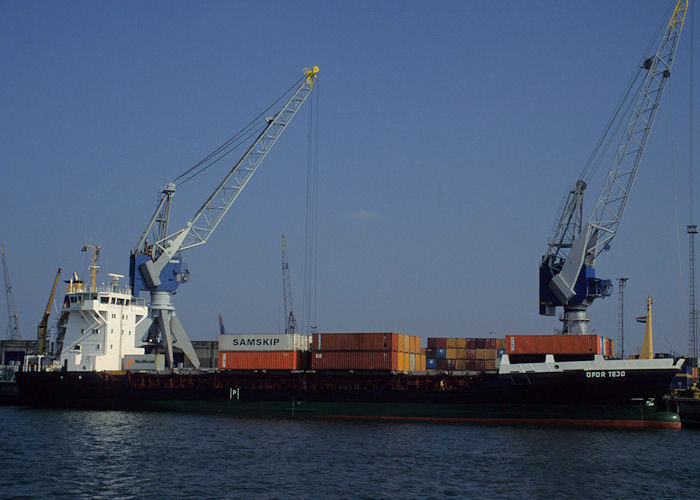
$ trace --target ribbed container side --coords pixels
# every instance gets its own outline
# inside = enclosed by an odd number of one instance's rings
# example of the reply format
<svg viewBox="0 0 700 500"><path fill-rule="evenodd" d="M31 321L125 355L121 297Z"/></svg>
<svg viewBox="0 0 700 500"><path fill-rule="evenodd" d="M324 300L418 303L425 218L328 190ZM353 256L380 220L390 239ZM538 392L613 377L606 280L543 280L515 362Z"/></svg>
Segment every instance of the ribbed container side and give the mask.
<svg viewBox="0 0 700 500"><path fill-rule="evenodd" d="M425 353L428 358L436 358L437 356L437 348L426 348Z"/></svg>
<svg viewBox="0 0 700 500"><path fill-rule="evenodd" d="M311 365L312 369L317 370L400 370L399 365L399 353L386 351L322 351L312 353Z"/></svg>
<svg viewBox="0 0 700 500"><path fill-rule="evenodd" d="M476 338L467 338L467 348L470 349L476 349L477 347L477 345Z"/></svg>
<svg viewBox="0 0 700 500"><path fill-rule="evenodd" d="M410 353L409 356L409 371L417 371L416 356L418 356L418 360L420 359L420 355L415 355L417 354ZM419 362L418 365L419 367Z"/></svg>
<svg viewBox="0 0 700 500"><path fill-rule="evenodd" d="M479 360L487 359L486 349L479 348L477 349L476 350L476 359L481 359Z"/></svg>
<svg viewBox="0 0 700 500"><path fill-rule="evenodd" d="M434 358L426 358L426 369L429 370L436 370L437 368L437 360Z"/></svg>
<svg viewBox="0 0 700 500"><path fill-rule="evenodd" d="M483 371L485 368L485 360L482 360L477 359L473 360L467 360L467 370L474 371Z"/></svg>
<svg viewBox="0 0 700 500"><path fill-rule="evenodd" d="M419 353L420 354L424 356L427 354L427 348L420 348Z"/></svg>
<svg viewBox="0 0 700 500"><path fill-rule="evenodd" d="M457 338L456 341L456 348L459 349L466 349L467 347L467 338Z"/></svg>
<svg viewBox="0 0 700 500"><path fill-rule="evenodd" d="M448 347L447 349L446 347L446 358L449 359L456 359L457 357L457 349Z"/></svg>
<svg viewBox="0 0 700 500"><path fill-rule="evenodd" d="M488 359L484 360L484 369L487 370L495 370L496 368L496 360L494 359Z"/></svg>
<svg viewBox="0 0 700 500"><path fill-rule="evenodd" d="M467 360L465 359L457 359L455 365L455 369L459 371L462 371L467 370Z"/></svg>
<svg viewBox="0 0 700 500"><path fill-rule="evenodd" d="M467 349L465 348L457 348L456 351L456 359L460 359L462 360L467 359L466 356Z"/></svg>
<svg viewBox="0 0 700 500"><path fill-rule="evenodd" d="M439 347L441 348L437 348L436 353L436 358L441 359L445 359L446 357L446 348Z"/></svg>
<svg viewBox="0 0 700 500"><path fill-rule="evenodd" d="M486 348L486 340L488 339L482 338L477 338L475 339L476 343L476 348L478 349L482 349Z"/></svg>
<svg viewBox="0 0 700 500"><path fill-rule="evenodd" d="M485 348L488 349L497 349L498 347L498 340L500 339L492 339L488 338L490 339L485 339Z"/></svg>
<svg viewBox="0 0 700 500"><path fill-rule="evenodd" d="M418 369L420 371L426 371L426 367L427 359L424 353L421 353L420 356L420 365Z"/></svg>
<svg viewBox="0 0 700 500"><path fill-rule="evenodd" d="M427 340L427 348L432 349L436 349L437 347L437 338L432 337L428 337Z"/></svg>
<svg viewBox="0 0 700 500"><path fill-rule="evenodd" d="M452 349L456 349L457 345L457 339L455 338L447 338L446 341L446 348Z"/></svg>
<svg viewBox="0 0 700 500"><path fill-rule="evenodd" d="M363 332L359 333L313 333L312 346L314 351L399 351L401 347L399 338L406 335L391 332Z"/></svg>
<svg viewBox="0 0 700 500"><path fill-rule="evenodd" d="M506 349L508 354L602 354L601 344L599 335L506 335Z"/></svg>
<svg viewBox="0 0 700 500"><path fill-rule="evenodd" d="M440 370L447 370L447 360L445 359L437 359L436 361L437 369Z"/></svg>
<svg viewBox="0 0 700 500"><path fill-rule="evenodd" d="M448 371L452 371L456 370L456 360L454 359L447 359L446 362L446 368Z"/></svg>
<svg viewBox="0 0 700 500"><path fill-rule="evenodd" d="M410 340L409 335L404 334L400 334L400 346L401 344L400 352L406 353L410 352Z"/></svg>
<svg viewBox="0 0 700 500"><path fill-rule="evenodd" d="M446 348L447 346L447 338L436 338L435 341L435 347L438 348Z"/></svg>
<svg viewBox="0 0 700 500"><path fill-rule="evenodd" d="M260 352L244 351L237 351L233 352L219 352L219 365L220 369L250 370L302 370L308 368L307 359L307 352L297 351L264 351Z"/></svg>
<svg viewBox="0 0 700 500"><path fill-rule="evenodd" d="M500 338L502 339L498 339L498 349L506 349L506 342L505 338Z"/></svg>
<svg viewBox="0 0 700 500"><path fill-rule="evenodd" d="M465 358L466 359L476 359L476 349L470 348L468 349L466 349Z"/></svg>

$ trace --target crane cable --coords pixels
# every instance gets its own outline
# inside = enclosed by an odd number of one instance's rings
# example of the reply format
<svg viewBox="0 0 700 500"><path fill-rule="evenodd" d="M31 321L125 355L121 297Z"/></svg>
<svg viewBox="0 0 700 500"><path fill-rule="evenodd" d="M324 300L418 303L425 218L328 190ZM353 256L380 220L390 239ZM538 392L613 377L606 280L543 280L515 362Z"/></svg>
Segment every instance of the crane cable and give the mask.
<svg viewBox="0 0 700 500"><path fill-rule="evenodd" d="M637 66L614 110L602 132L580 174L578 178L587 182L592 178L609 149L614 139L619 136L619 131L625 121L624 118L629 117L634 100L629 100L630 95L638 95L645 80L639 77L644 73L643 60ZM669 13L673 7L675 0L667 8L665 14L661 18L643 53L648 55L659 38L661 33L664 29Z"/></svg>
<svg viewBox="0 0 700 500"><path fill-rule="evenodd" d="M188 169L170 181L174 183L184 178L180 183L181 185L200 174L213 165L227 156L242 145L247 143L251 138L260 134L266 125L258 122L265 115L296 87L297 87L306 76L305 74L295 82L276 100L272 103L264 110L230 138L212 152Z"/></svg>

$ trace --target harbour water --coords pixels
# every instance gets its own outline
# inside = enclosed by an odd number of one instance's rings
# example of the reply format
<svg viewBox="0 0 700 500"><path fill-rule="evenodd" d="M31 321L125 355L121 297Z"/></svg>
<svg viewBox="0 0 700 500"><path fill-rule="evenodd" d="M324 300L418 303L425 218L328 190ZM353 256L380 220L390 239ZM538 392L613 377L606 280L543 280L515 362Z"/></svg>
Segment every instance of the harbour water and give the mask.
<svg viewBox="0 0 700 500"><path fill-rule="evenodd" d="M695 498L700 487L700 431L689 430L673 431L558 428L531 426L312 420L249 419L169 413L46 410L18 407L0 407L0 498L446 498L498 497L503 498Z"/></svg>

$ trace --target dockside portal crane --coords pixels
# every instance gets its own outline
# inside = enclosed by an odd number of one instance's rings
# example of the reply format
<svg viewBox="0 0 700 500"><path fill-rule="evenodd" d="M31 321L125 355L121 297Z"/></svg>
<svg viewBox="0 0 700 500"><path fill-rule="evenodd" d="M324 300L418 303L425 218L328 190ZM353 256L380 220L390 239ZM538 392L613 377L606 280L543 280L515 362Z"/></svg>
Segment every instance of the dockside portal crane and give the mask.
<svg viewBox="0 0 700 500"><path fill-rule="evenodd" d="M587 333L587 308L597 298L611 295L612 284L610 280L595 278L595 265L597 256L608 247L617 232L654 120L664 88L671 73L673 61L687 10L687 0L678 0L654 55L646 59L638 71L646 73L636 98L634 106L598 199L587 222L583 224L582 212L583 194L587 184L580 178L570 191L561 211L546 253L542 258L540 266L540 315L555 316L556 307L564 307L562 333Z"/></svg>
<svg viewBox="0 0 700 500"><path fill-rule="evenodd" d="M175 312L171 297L177 288L189 279L189 271L181 259L181 252L205 244L235 201L254 173L312 91L319 68L306 69L282 108L273 115L265 117L266 125L242 157L232 168L192 218L180 229L172 233L168 230L172 198L175 191L175 183L171 181L162 192L159 204L130 256L130 283L133 294L137 297L142 290L150 292L149 317L137 325L136 334L153 344L160 343L164 348L169 368L173 368L173 346L179 346L197 369L200 363L189 339ZM198 164L211 164L229 153L223 150L231 145L229 141ZM150 233L152 242L147 241Z"/></svg>

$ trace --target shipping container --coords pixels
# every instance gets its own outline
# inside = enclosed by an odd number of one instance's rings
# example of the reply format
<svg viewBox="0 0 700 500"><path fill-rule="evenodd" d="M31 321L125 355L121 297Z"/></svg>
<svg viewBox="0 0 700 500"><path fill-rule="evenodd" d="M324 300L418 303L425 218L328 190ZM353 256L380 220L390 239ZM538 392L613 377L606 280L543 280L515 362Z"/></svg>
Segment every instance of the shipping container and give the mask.
<svg viewBox="0 0 700 500"><path fill-rule="evenodd" d="M446 359L456 359L457 357L457 349L448 347L447 349L446 347Z"/></svg>
<svg viewBox="0 0 700 500"><path fill-rule="evenodd" d="M484 348L478 348L474 351L476 351L476 359L483 360L483 359L487 359L486 351L488 351Z"/></svg>
<svg viewBox="0 0 700 500"><path fill-rule="evenodd" d="M426 371L426 361L427 361L426 357L424 353L421 353L420 356L420 365L418 369L420 371Z"/></svg>
<svg viewBox="0 0 700 500"><path fill-rule="evenodd" d="M264 351L260 352L248 351L236 351L232 352L219 352L219 365L220 369L248 370L299 370L308 369L307 361L308 357L307 352L299 351Z"/></svg>
<svg viewBox="0 0 700 500"><path fill-rule="evenodd" d="M601 349L600 335L568 335L557 334L553 335L506 335L506 349L508 354L602 354Z"/></svg>
<svg viewBox="0 0 700 500"><path fill-rule="evenodd" d="M435 346L433 347L440 348L446 348L447 346L447 338L435 338Z"/></svg>
<svg viewBox="0 0 700 500"><path fill-rule="evenodd" d="M446 359L446 369L449 371L455 371L456 369L456 360L454 359Z"/></svg>
<svg viewBox="0 0 700 500"><path fill-rule="evenodd" d="M484 338L476 338L475 340L476 348L478 349L482 349L486 348L486 339Z"/></svg>
<svg viewBox="0 0 700 500"><path fill-rule="evenodd" d="M465 338L457 338L456 341L456 348L461 349L466 349L467 347L467 339Z"/></svg>
<svg viewBox="0 0 700 500"><path fill-rule="evenodd" d="M311 362L312 369L317 370L399 370L399 353L394 351L323 351L312 353Z"/></svg>
<svg viewBox="0 0 700 500"><path fill-rule="evenodd" d="M505 338L502 338L498 339L498 344L497 348L505 350L506 348L506 343Z"/></svg>
<svg viewBox="0 0 700 500"><path fill-rule="evenodd" d="M493 349L489 348L485 349L484 359L489 360L491 360L496 359L498 350L494 348Z"/></svg>
<svg viewBox="0 0 700 500"><path fill-rule="evenodd" d="M437 343L437 338L432 337L428 337L427 340L427 348L434 349L438 348Z"/></svg>
<svg viewBox="0 0 700 500"><path fill-rule="evenodd" d="M400 351L399 334L394 332L363 332L361 333L313 333L312 349L315 351Z"/></svg>
<svg viewBox="0 0 700 500"><path fill-rule="evenodd" d="M436 361L438 370L443 370L443 371L447 369L447 360L445 359L437 359Z"/></svg>
<svg viewBox="0 0 700 500"><path fill-rule="evenodd" d="M436 370L437 368L437 360L434 358L426 358L426 369L429 370Z"/></svg>
<svg viewBox="0 0 700 500"><path fill-rule="evenodd" d="M457 359L455 365L455 369L458 371L466 371L467 369L467 360L465 359Z"/></svg>
<svg viewBox="0 0 700 500"><path fill-rule="evenodd" d="M425 355L429 358L436 358L437 356L437 348L427 348L425 351Z"/></svg>
<svg viewBox="0 0 700 500"><path fill-rule="evenodd" d="M497 349L498 347L498 339L494 339L488 338L490 339L485 339L485 344L484 348L489 349Z"/></svg>
<svg viewBox="0 0 700 500"><path fill-rule="evenodd" d="M467 348L470 349L476 349L477 347L477 345L476 338L467 338Z"/></svg>
<svg viewBox="0 0 700 500"><path fill-rule="evenodd" d="M467 370L472 371L483 371L485 368L485 361L483 360L476 359L474 360L467 360Z"/></svg>
<svg viewBox="0 0 700 500"><path fill-rule="evenodd" d="M416 360L416 356L418 356L418 360L420 359L420 355L415 355L417 354L410 353L409 356L409 368L408 366L409 371L413 371L412 372L417 370ZM419 362L418 365L419 367Z"/></svg>
<svg viewBox="0 0 700 500"><path fill-rule="evenodd" d="M226 334L224 335L219 335L219 352L248 351L252 352L275 351L310 351L311 336L299 334Z"/></svg>
<svg viewBox="0 0 700 500"><path fill-rule="evenodd" d="M456 359L460 359L462 360L466 359L466 353L467 349L465 348L457 348L456 351Z"/></svg>
<svg viewBox="0 0 700 500"><path fill-rule="evenodd" d="M437 348L436 357L436 358L441 359L445 359L446 357L446 348Z"/></svg>
<svg viewBox="0 0 700 500"><path fill-rule="evenodd" d="M495 370L496 368L496 360L494 359L488 359L484 360L484 369L487 370Z"/></svg>
<svg viewBox="0 0 700 500"><path fill-rule="evenodd" d="M446 343L446 348L450 349L454 349L457 347L456 342L457 340L458 339L450 337L452 338L447 338Z"/></svg>
<svg viewBox="0 0 700 500"><path fill-rule="evenodd" d="M476 359L476 349L472 348L468 348L470 349L466 349L465 355L465 359Z"/></svg>

